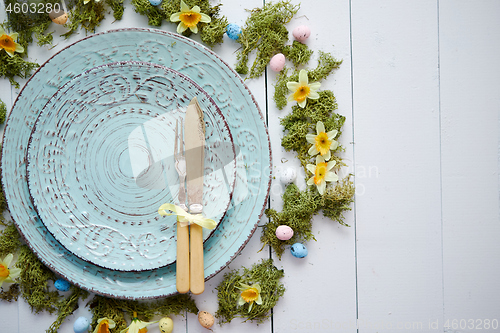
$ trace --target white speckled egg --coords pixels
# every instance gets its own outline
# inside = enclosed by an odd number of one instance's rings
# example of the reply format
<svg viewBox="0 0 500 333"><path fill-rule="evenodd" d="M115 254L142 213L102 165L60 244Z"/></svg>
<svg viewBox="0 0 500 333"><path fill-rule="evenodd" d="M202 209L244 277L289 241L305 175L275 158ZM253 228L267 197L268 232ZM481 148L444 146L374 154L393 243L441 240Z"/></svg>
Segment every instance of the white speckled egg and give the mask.
<svg viewBox="0 0 500 333"><path fill-rule="evenodd" d="M280 176L280 180L282 184L289 184L294 182L297 176L295 168L289 167L283 171Z"/></svg>
<svg viewBox="0 0 500 333"><path fill-rule="evenodd" d="M269 65L272 71L278 72L280 71L284 68L285 62L285 57L282 53L278 53L271 58Z"/></svg>
<svg viewBox="0 0 500 333"><path fill-rule="evenodd" d="M292 33L295 39L300 42L303 43L308 39L311 33L310 27L303 25L295 28Z"/></svg>
<svg viewBox="0 0 500 333"><path fill-rule="evenodd" d="M88 332L88 331L90 324L90 320L85 317L80 317L75 320L73 327L75 333L81 333Z"/></svg>
<svg viewBox="0 0 500 333"><path fill-rule="evenodd" d="M213 316L209 312L205 311L200 311L198 314L198 319L201 325L202 326L207 329L210 329L214 324L215 320Z"/></svg>
<svg viewBox="0 0 500 333"><path fill-rule="evenodd" d="M288 240L293 237L294 232L292 228L288 226L284 225L280 225L276 230L276 235L279 240Z"/></svg>
<svg viewBox="0 0 500 333"><path fill-rule="evenodd" d="M169 317L165 317L161 319L160 318L159 325L160 331L163 333L171 333L173 330L174 325L173 320Z"/></svg>

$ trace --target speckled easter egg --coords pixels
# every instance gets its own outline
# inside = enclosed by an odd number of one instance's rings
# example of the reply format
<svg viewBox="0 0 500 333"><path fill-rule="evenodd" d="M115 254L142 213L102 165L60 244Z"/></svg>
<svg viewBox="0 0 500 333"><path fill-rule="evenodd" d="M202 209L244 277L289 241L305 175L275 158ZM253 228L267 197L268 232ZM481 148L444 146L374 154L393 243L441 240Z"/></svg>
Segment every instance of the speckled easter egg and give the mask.
<svg viewBox="0 0 500 333"><path fill-rule="evenodd" d="M162 1L163 0L150 0L148 1L152 4L150 5L156 6L160 5Z"/></svg>
<svg viewBox="0 0 500 333"><path fill-rule="evenodd" d="M173 330L174 325L173 320L169 317L165 317L161 319L160 318L159 325L160 331L163 333L171 333Z"/></svg>
<svg viewBox="0 0 500 333"><path fill-rule="evenodd" d="M59 279L54 282L54 286L57 290L62 291L64 292L69 290L71 285L70 284L69 282L63 279Z"/></svg>
<svg viewBox="0 0 500 333"><path fill-rule="evenodd" d="M295 28L292 33L295 39L300 42L303 43L308 39L311 33L310 27L303 25Z"/></svg>
<svg viewBox="0 0 500 333"><path fill-rule="evenodd" d="M232 24L228 24L226 28L226 33L230 39L236 40L239 39L239 35L242 33L242 29L236 24L230 23Z"/></svg>
<svg viewBox="0 0 500 333"><path fill-rule="evenodd" d="M280 176L280 180L282 184L289 184L295 181L297 174L296 176L296 172L295 168L289 167L282 172Z"/></svg>
<svg viewBox="0 0 500 333"><path fill-rule="evenodd" d="M299 258L303 258L307 256L308 252L307 248L302 244L300 243L296 243L292 245L291 250L291 254L295 257Z"/></svg>
<svg viewBox="0 0 500 333"><path fill-rule="evenodd" d="M280 225L276 230L276 235L279 240L288 240L293 237L294 232L292 228L288 226L284 225Z"/></svg>
<svg viewBox="0 0 500 333"><path fill-rule="evenodd" d="M83 333L88 332L88 331L90 324L90 320L85 317L80 317L75 320L73 327L75 333Z"/></svg>
<svg viewBox="0 0 500 333"><path fill-rule="evenodd" d="M213 316L213 315L206 311L200 311L198 314L198 319L200 324L205 328L210 329L214 324L215 320Z"/></svg>
<svg viewBox="0 0 500 333"><path fill-rule="evenodd" d="M285 57L282 53L278 53L271 58L269 65L272 71L278 72L280 71L284 68L285 62Z"/></svg>
<svg viewBox="0 0 500 333"><path fill-rule="evenodd" d="M62 25L66 23L68 19L68 16L66 12L63 11L65 10L59 9L55 9L48 13L49 17L53 22L57 24Z"/></svg>

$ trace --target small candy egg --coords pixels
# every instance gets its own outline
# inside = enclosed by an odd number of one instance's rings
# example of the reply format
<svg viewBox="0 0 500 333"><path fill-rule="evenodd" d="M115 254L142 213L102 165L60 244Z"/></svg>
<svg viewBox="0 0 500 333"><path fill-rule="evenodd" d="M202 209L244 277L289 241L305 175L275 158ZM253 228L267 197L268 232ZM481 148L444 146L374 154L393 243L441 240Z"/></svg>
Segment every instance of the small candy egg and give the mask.
<svg viewBox="0 0 500 333"><path fill-rule="evenodd" d="M297 176L295 168L290 167L286 169L281 173L280 178L281 183L286 185L294 182Z"/></svg>
<svg viewBox="0 0 500 333"><path fill-rule="evenodd" d="M67 22L68 18L68 14L61 9L54 9L48 14L50 19L55 23L61 25L65 24Z"/></svg>
<svg viewBox="0 0 500 333"><path fill-rule="evenodd" d="M85 317L78 317L74 323L73 328L75 333L81 333L88 332L88 331L90 324L90 320Z"/></svg>
<svg viewBox="0 0 500 333"><path fill-rule="evenodd" d="M307 256L308 252L306 247L302 244L300 243L296 243L292 245L291 250L291 254L295 257L299 258L303 258Z"/></svg>
<svg viewBox="0 0 500 333"><path fill-rule="evenodd" d="M209 312L205 311L200 311L198 314L198 319L201 325L202 326L207 329L210 329L214 324L215 320L213 316Z"/></svg>
<svg viewBox="0 0 500 333"><path fill-rule="evenodd" d="M291 239L294 233L293 229L291 227L284 225L280 225L276 230L276 235L279 240L287 240Z"/></svg>
<svg viewBox="0 0 500 333"><path fill-rule="evenodd" d="M242 33L242 29L237 25L232 23L230 24L228 24L226 28L226 32L229 38L235 40L239 39L239 35Z"/></svg>
<svg viewBox="0 0 500 333"><path fill-rule="evenodd" d="M311 33L310 27L303 25L295 28L292 33L295 39L300 42L303 43L307 40Z"/></svg>
<svg viewBox="0 0 500 333"><path fill-rule="evenodd" d="M161 332L164 333L171 333L173 330L174 325L173 320L169 317L163 317L159 322L159 327Z"/></svg>
<svg viewBox="0 0 500 333"><path fill-rule="evenodd" d="M162 1L163 0L150 0L148 1L152 4L150 5L156 6L160 5Z"/></svg>
<svg viewBox="0 0 500 333"><path fill-rule="evenodd" d="M278 53L271 58L269 65L272 70L276 72L277 72L281 71L284 67L285 63L285 57L282 53Z"/></svg>
<svg viewBox="0 0 500 333"><path fill-rule="evenodd" d="M69 282L63 279L59 279L54 282L54 286L57 290L62 291L64 292L69 290L71 285L70 284Z"/></svg>

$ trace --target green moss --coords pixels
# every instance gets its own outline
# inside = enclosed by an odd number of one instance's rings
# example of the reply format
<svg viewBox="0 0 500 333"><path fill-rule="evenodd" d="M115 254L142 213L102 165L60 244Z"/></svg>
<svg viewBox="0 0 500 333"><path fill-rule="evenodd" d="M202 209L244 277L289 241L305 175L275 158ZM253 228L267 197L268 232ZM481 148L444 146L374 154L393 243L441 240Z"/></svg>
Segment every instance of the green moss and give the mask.
<svg viewBox="0 0 500 333"><path fill-rule="evenodd" d="M105 0L106 4L113 10L113 16L115 20L121 20L122 17L124 13L124 0Z"/></svg>
<svg viewBox="0 0 500 333"><path fill-rule="evenodd" d="M74 313L79 307L78 303L80 299L86 299L90 293L71 285L71 294L67 297L60 300L56 305L58 317L51 325L45 333L57 333L59 328L66 318Z"/></svg>
<svg viewBox="0 0 500 333"><path fill-rule="evenodd" d="M257 321L259 324L270 316L270 311L276 304L285 291L284 285L279 281L284 275L284 271L276 268L273 263L272 258L253 265L250 269L243 267L239 270L233 270L225 274L223 280L217 287L218 294L218 309L215 315L221 325L230 322L236 317L246 318L246 320ZM260 305L254 303L250 312L248 303L238 307L238 301L241 291L237 288L241 287L241 283L251 285L255 283L259 283L261 288L261 296L263 303Z"/></svg>
<svg viewBox="0 0 500 333"><path fill-rule="evenodd" d="M126 312L130 314L136 311L140 319L146 321L150 321L153 317L158 316L162 317L183 314L184 311L197 314L199 310L190 295L185 294L181 294L154 301L143 301L123 300L113 299L96 295L88 304L91 310L93 316L92 318L91 327L95 328L98 319L106 317L115 321L116 325L114 331L119 332L128 326L125 316Z"/></svg>
<svg viewBox="0 0 500 333"><path fill-rule="evenodd" d="M0 101L0 124L3 124L5 122L7 114L7 108L5 103L1 100ZM1 209L1 205L0 207Z"/></svg>
<svg viewBox="0 0 500 333"><path fill-rule="evenodd" d="M150 0L132 0L132 5L134 6L135 12L140 13L138 14L145 15L148 19L148 23L149 25L158 27L161 26L163 20L167 18L163 10L156 6L151 5ZM164 1L164 3L170 3L170 1Z"/></svg>
<svg viewBox="0 0 500 333"><path fill-rule="evenodd" d="M220 44L223 42L223 38L226 28L228 24L228 21L226 17L219 18L213 18L210 24L205 25L201 31L200 35L202 42L206 44L211 47L215 46L216 44Z"/></svg>
<svg viewBox="0 0 500 333"><path fill-rule="evenodd" d="M19 234L17 229L13 223L6 223L2 221L2 224L6 227L2 230L0 230L0 258L4 258L7 254L12 253L12 254L16 253L21 246L21 238Z"/></svg>
<svg viewBox="0 0 500 333"><path fill-rule="evenodd" d="M8 302L17 301L20 294L19 285L17 284L11 284L8 290L4 291L2 287L2 289L0 292L0 299Z"/></svg>
<svg viewBox="0 0 500 333"><path fill-rule="evenodd" d="M315 69L308 71L309 82L315 82L323 80L331 74L333 70L338 68L341 65L342 61L336 60L331 54L319 51L319 57L317 66ZM290 93L287 87L287 83L293 81L297 83L300 71L296 70L288 77L289 69L285 68L277 78L277 82L275 86L274 100L279 110L282 109L287 105L287 97Z"/></svg>
<svg viewBox="0 0 500 333"><path fill-rule="evenodd" d="M293 62L294 66L297 67L300 65L308 63L313 52L313 51L308 48L308 46L297 41L293 41L292 45L288 45L284 47L283 52L284 55Z"/></svg>
<svg viewBox="0 0 500 333"><path fill-rule="evenodd" d="M0 50L0 77L9 79L10 83L18 89L20 85L16 80L18 77L23 79L30 77L32 72L35 68L39 67L39 64L31 62L24 60L22 56L26 54L19 55L19 53L15 53L14 57L10 57L4 50ZM25 46L25 50L27 49Z"/></svg>
<svg viewBox="0 0 500 333"><path fill-rule="evenodd" d="M86 34L95 32L95 28L99 26L102 21L105 17L105 2L103 1L96 2L95 0L91 0L85 5L83 1L79 0L80 1L74 1L72 7L69 11L68 16L69 17L68 22L65 26L68 28L68 31L61 36L68 38L80 28L84 29Z"/></svg>
<svg viewBox="0 0 500 333"><path fill-rule="evenodd" d="M242 29L242 33L237 41L242 45L237 55L237 63L235 67L236 71L241 74L249 74L249 78L255 78L260 76L264 71L272 56L283 51L288 40L288 31L285 25L288 23L297 12L300 6L291 4L289 1L280 1L276 3L267 3L261 8L256 8L250 11L250 15ZM249 54L256 50L256 58L249 71L248 64Z"/></svg>
<svg viewBox="0 0 500 333"><path fill-rule="evenodd" d="M49 281L55 281L56 277L54 273L46 267L26 245L22 245L20 249L16 266L22 269L19 283L21 291L21 295L27 302L30 306L32 311L36 313L47 311L51 313L57 312L58 308L57 305L60 300L59 292L55 291L49 290Z"/></svg>

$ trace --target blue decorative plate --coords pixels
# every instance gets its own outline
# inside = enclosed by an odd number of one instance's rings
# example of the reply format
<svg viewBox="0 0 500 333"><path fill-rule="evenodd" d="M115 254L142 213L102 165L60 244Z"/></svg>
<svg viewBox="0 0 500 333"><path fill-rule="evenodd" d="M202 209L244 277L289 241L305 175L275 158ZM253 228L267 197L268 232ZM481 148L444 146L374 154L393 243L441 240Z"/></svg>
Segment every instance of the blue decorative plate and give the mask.
<svg viewBox="0 0 500 333"><path fill-rule="evenodd" d="M75 255L98 266L116 270L131 271L148 270L162 267L174 262L176 257L176 216L160 217L157 210L164 203L178 203L179 180L175 167L174 152L175 128L181 126L188 103L196 96L203 111L206 129L204 192L204 215L219 222L227 210L235 179L235 152L230 132L222 114L208 94L186 76L166 67L145 63L129 61L103 65L75 77L52 96L39 115L30 138L27 160L29 190L39 216L46 227L61 244ZM210 230L204 230L205 240L210 234Z"/></svg>
<svg viewBox="0 0 500 333"><path fill-rule="evenodd" d="M75 76L100 65L120 61L141 61L162 65L186 75L210 95L223 114L229 127L236 152L236 181L230 205L218 228L205 243L205 275L208 279L225 267L241 250L253 234L267 202L272 171L270 144L264 118L251 93L238 75L214 53L200 44L182 36L152 29L125 29L110 31L89 36L60 51L40 67L20 92L7 121L3 139L2 176L10 212L19 230L31 248L47 266L76 285L98 294L119 298L140 299L166 296L175 293L175 264L151 270L135 272L116 271L100 267L82 260L60 244L47 229L40 219L31 201L26 176L26 155L29 139L36 120L43 107L56 92Z"/></svg>

